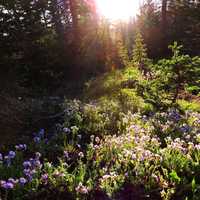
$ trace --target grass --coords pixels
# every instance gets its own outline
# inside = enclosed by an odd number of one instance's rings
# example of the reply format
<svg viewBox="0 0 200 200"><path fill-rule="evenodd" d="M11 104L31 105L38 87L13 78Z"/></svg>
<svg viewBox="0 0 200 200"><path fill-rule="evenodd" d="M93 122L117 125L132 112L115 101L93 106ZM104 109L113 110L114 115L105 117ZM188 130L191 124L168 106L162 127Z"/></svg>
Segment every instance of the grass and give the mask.
<svg viewBox="0 0 200 200"><path fill-rule="evenodd" d="M190 101L182 100L178 100L178 103L179 105L182 110L189 110L195 112L200 112L200 103L196 101Z"/></svg>

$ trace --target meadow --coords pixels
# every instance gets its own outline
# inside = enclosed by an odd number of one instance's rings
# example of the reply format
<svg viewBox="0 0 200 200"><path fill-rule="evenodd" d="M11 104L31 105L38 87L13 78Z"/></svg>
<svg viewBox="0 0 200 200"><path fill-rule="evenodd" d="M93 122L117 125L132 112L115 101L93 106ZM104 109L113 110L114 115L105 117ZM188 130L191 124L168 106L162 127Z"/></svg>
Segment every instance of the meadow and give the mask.
<svg viewBox="0 0 200 200"><path fill-rule="evenodd" d="M188 82L184 79L174 80L176 73L181 73L182 77L190 76L194 69L197 73L200 61L198 57L193 58L176 52L179 46L175 43L172 48L174 53L172 58L159 61L155 64L151 64L151 74L145 76L142 70L137 67L137 63L131 60L127 68L107 73L90 81L85 85L84 96L82 100L72 100L66 99L60 106L63 111L62 123L56 123L54 133L49 133L42 128L35 133L27 144L18 144L14 146L5 147L0 154L0 173L1 199L7 199L96 199L132 199L161 199L166 200L175 199L194 200L199 199L200 191L199 175L200 165L200 106L197 95L191 95L189 101L184 99L184 93L183 89L189 93L192 86L191 77ZM176 67L181 63L183 68L177 72ZM177 95L177 87L185 86L181 89Z"/></svg>
<svg viewBox="0 0 200 200"><path fill-rule="evenodd" d="M68 0L7 0L0 2L0 200L200 200L200 12L200 0Z"/></svg>

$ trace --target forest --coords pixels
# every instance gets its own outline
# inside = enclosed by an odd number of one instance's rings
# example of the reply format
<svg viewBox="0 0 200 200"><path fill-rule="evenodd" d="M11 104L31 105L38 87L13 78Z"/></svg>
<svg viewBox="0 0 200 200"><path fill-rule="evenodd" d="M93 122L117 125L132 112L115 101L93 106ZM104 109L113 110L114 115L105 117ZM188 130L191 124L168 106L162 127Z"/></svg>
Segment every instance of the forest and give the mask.
<svg viewBox="0 0 200 200"><path fill-rule="evenodd" d="M200 200L200 0L0 0L0 200Z"/></svg>

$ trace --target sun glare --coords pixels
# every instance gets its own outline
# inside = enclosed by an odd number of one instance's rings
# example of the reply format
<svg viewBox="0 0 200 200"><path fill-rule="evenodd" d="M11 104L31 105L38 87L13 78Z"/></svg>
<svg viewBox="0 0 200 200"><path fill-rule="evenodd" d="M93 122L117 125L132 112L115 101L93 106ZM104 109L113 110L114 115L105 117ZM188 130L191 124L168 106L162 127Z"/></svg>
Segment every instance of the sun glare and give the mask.
<svg viewBox="0 0 200 200"><path fill-rule="evenodd" d="M111 20L127 20L131 17L135 16L138 12L139 8L139 0L96 0L97 4L97 7L100 14L101 15Z"/></svg>

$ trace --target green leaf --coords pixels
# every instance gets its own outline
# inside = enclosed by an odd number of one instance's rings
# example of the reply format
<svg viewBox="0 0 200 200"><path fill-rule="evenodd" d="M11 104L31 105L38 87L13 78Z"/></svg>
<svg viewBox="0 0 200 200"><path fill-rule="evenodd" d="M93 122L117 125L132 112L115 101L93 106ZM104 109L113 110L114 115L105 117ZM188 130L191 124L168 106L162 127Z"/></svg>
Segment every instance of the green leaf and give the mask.
<svg viewBox="0 0 200 200"><path fill-rule="evenodd" d="M181 178L177 175L176 171L172 170L173 171L169 174L171 179L171 180L179 184L181 180Z"/></svg>
<svg viewBox="0 0 200 200"><path fill-rule="evenodd" d="M192 189L193 194L196 190L196 182L194 177L191 184L192 188Z"/></svg>

